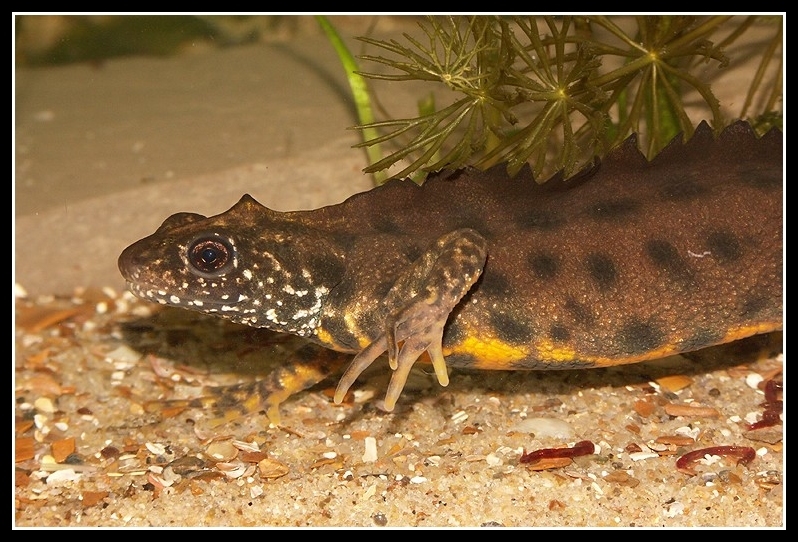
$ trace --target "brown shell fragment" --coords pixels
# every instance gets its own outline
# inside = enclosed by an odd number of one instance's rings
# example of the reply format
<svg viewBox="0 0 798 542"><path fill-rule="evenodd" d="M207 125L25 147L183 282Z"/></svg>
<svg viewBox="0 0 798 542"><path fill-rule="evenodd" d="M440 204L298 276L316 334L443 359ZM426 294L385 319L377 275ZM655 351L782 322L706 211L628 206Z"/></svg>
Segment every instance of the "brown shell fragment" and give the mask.
<svg viewBox="0 0 798 542"><path fill-rule="evenodd" d="M269 458L265 458L258 463L258 467L261 477L267 479L277 479L289 473L289 467L279 461Z"/></svg>
<svg viewBox="0 0 798 542"><path fill-rule="evenodd" d="M671 375L655 379L657 384L667 391L672 392L676 392L689 386L694 382L691 378L684 375Z"/></svg>
<svg viewBox="0 0 798 542"><path fill-rule="evenodd" d="M69 455L75 451L75 437L70 437L68 438L60 439L52 443L51 447L53 456L57 463L63 463Z"/></svg>
<svg viewBox="0 0 798 542"><path fill-rule="evenodd" d="M555 458L543 458L532 464L527 465L527 469L534 471L540 471L560 468L570 466L573 462L572 458L562 457Z"/></svg>
<svg viewBox="0 0 798 542"><path fill-rule="evenodd" d="M655 439L655 442L660 444L680 446L688 446L692 445L696 442L692 437L680 435L663 435Z"/></svg>
<svg viewBox="0 0 798 542"><path fill-rule="evenodd" d="M718 417L720 414L717 409L710 407L697 406L669 403L664 406L665 412L670 416L699 417Z"/></svg>
<svg viewBox="0 0 798 542"><path fill-rule="evenodd" d="M26 307L17 305L17 311L16 326L32 333L36 333L62 322L76 315L81 311L81 307L72 307L68 308L56 307Z"/></svg>
<svg viewBox="0 0 798 542"><path fill-rule="evenodd" d="M636 487L640 484L640 480L630 475L626 472L621 470L617 470L610 473L604 477L605 481L632 488Z"/></svg>
<svg viewBox="0 0 798 542"><path fill-rule="evenodd" d="M57 397L63 394L65 389L56 379L54 376L46 373L36 373L20 382L21 389L26 389L45 396Z"/></svg>
<svg viewBox="0 0 798 542"><path fill-rule="evenodd" d="M107 491L86 491L82 493L82 504L84 508L93 506L101 502L104 498L108 496L109 492Z"/></svg>
<svg viewBox="0 0 798 542"><path fill-rule="evenodd" d="M23 437L15 439L15 462L19 462L28 460L34 458L35 454L35 441L33 437Z"/></svg>
<svg viewBox="0 0 798 542"><path fill-rule="evenodd" d="M31 420L17 419L15 421L15 432L19 435L24 434L28 430L33 427L35 421Z"/></svg>
<svg viewBox="0 0 798 542"><path fill-rule="evenodd" d="M190 477L206 470L208 466L207 462L202 459L195 456L184 456L171 462L168 466L177 474L183 476L188 476Z"/></svg>
<svg viewBox="0 0 798 542"><path fill-rule="evenodd" d="M763 442L771 445L775 445L783 440L784 433L780 427L775 428L769 427L762 427L756 429L744 432L743 435L746 439L758 442Z"/></svg>
<svg viewBox="0 0 798 542"><path fill-rule="evenodd" d="M650 416L653 412L655 408L654 403L648 400L638 400L634 403L633 407L636 413L641 417L646 418Z"/></svg>

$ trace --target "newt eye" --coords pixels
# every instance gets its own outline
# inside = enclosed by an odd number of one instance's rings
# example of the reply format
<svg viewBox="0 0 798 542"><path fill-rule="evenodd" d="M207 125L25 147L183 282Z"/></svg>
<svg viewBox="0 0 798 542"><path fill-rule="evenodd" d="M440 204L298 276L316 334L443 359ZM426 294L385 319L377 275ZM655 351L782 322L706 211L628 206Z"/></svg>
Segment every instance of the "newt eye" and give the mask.
<svg viewBox="0 0 798 542"><path fill-rule="evenodd" d="M226 272L228 267L232 265L234 249L229 243L221 239L215 237L213 238L202 238L198 240L189 248L188 255L189 263L201 274L207 274L217 276Z"/></svg>

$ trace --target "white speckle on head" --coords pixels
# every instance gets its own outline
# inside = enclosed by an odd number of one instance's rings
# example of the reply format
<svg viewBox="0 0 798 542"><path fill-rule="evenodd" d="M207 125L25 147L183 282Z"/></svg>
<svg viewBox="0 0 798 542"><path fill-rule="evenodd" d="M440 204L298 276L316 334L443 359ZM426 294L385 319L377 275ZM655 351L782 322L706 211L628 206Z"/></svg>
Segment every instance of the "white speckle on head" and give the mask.
<svg viewBox="0 0 798 542"><path fill-rule="evenodd" d="M270 300L272 299L272 295L270 294L265 294L264 297L266 300Z"/></svg>
<svg viewBox="0 0 798 542"><path fill-rule="evenodd" d="M288 284L283 287L283 291L284 291L287 293L292 295L296 293L292 286Z"/></svg>
<svg viewBox="0 0 798 542"><path fill-rule="evenodd" d="M303 277L307 279L309 279L311 278L311 274L308 269L303 268L301 272Z"/></svg>
<svg viewBox="0 0 798 542"><path fill-rule="evenodd" d="M270 309L266 312L266 316L267 320L279 325L284 326L287 324L287 323L288 322L279 320L278 316L275 310L274 309Z"/></svg>
<svg viewBox="0 0 798 542"><path fill-rule="evenodd" d="M251 270L247 269L242 271L242 275L247 279L250 280L253 278L253 274Z"/></svg>
<svg viewBox="0 0 798 542"><path fill-rule="evenodd" d="M236 312L239 310L236 306L224 305L220 308L222 312Z"/></svg>
<svg viewBox="0 0 798 542"><path fill-rule="evenodd" d="M239 302L245 301L249 299L248 296L241 294L239 294L238 301Z"/></svg>
<svg viewBox="0 0 798 542"><path fill-rule="evenodd" d="M174 304L180 304L181 301L180 298L174 295L171 295L169 298L170 302Z"/></svg>
<svg viewBox="0 0 798 542"><path fill-rule="evenodd" d="M222 294L224 295L220 296L221 299L226 300L230 298L229 294Z"/></svg>
<svg viewBox="0 0 798 542"><path fill-rule="evenodd" d="M267 283L270 284L274 284L275 281L273 277L267 277L266 280Z"/></svg>

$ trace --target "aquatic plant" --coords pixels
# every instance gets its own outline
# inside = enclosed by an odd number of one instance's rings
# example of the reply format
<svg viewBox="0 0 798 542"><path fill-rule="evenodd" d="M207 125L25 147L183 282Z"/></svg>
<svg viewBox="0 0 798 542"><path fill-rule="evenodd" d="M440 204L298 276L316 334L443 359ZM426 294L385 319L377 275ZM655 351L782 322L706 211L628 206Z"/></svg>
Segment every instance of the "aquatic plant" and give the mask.
<svg viewBox="0 0 798 542"><path fill-rule="evenodd" d="M700 120L688 115L685 97L697 94L714 129L719 131L733 119L724 119L709 80L701 74L708 63L718 68L728 67L733 55L746 53L735 45L761 18L753 16L640 16L621 19L605 16L522 17L484 16L430 17L420 23L421 37L404 34L404 42L366 37L357 38L378 52L358 57L364 64L375 63L388 67L388 72L359 70L360 77L398 82L412 80L433 82L455 93L452 102L437 108L431 98L417 116L365 122L357 127L365 132L361 147L390 144L388 155L373 156L365 172L380 172L393 168L392 176L399 177L468 164L483 168L505 161L511 175L529 162L537 176L561 170L567 177L595 156L599 156L636 131L643 151L650 159L679 132L689 138ZM782 94L782 17L769 17L773 33L764 48L739 118L750 118L753 124L780 122L780 102ZM717 44L709 38L721 37Z"/></svg>

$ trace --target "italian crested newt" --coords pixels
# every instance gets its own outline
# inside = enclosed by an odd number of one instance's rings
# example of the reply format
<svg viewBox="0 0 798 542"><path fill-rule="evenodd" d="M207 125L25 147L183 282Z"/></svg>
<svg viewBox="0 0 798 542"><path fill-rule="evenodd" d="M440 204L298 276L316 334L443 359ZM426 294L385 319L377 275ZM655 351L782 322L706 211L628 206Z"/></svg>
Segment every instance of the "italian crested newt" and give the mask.
<svg viewBox="0 0 798 542"><path fill-rule="evenodd" d="M364 369L386 351L392 375L385 399L386 410L392 410L416 359L429 356L440 385L448 385L448 367L507 370L588 368L627 364L694 350L783 328L783 138L777 129L758 139L748 125L738 121L715 137L704 122L686 144L677 138L649 163L639 151L634 136L591 167L567 180L558 175L539 185L528 168L512 179L500 165L485 171L466 169L434 173L420 186L408 180L394 180L335 205L309 211L275 212L246 194L231 209L212 217L183 212L167 218L155 233L129 246L119 257L119 267L133 293L148 300L220 316L239 323L299 335L332 350L355 355L339 383L334 399L338 403ZM279 369L263 384L261 397L273 422L279 420L278 405L293 393L320 381L336 368L328 360L299 355L296 364Z"/></svg>

